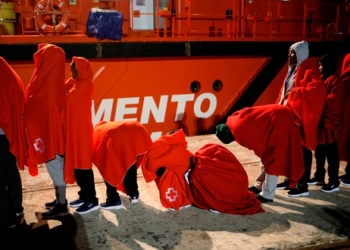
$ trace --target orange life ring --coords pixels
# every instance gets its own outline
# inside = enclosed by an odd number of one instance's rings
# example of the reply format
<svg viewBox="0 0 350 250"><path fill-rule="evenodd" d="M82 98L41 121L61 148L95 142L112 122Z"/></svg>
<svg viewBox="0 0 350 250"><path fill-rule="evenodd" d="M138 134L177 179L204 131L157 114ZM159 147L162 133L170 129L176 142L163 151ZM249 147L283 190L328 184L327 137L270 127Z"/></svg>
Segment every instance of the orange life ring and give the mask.
<svg viewBox="0 0 350 250"><path fill-rule="evenodd" d="M43 31L48 32L53 32L51 33L59 32L63 31L67 26L67 24L69 20L69 10L67 6L63 1L57 0L40 0L42 1L38 2L34 9L34 11L37 27ZM47 25L43 19L43 15L51 15L62 15L62 19L60 21L57 25Z"/></svg>

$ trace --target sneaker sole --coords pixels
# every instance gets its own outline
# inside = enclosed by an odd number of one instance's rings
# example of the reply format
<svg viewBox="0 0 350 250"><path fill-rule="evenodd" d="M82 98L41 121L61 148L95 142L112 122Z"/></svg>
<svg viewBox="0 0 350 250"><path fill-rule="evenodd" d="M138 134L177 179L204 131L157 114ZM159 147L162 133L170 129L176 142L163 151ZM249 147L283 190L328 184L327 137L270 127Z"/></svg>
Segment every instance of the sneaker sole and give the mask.
<svg viewBox="0 0 350 250"><path fill-rule="evenodd" d="M84 202L81 203L72 205L70 203L69 205L70 207L75 208L80 207Z"/></svg>
<svg viewBox="0 0 350 250"><path fill-rule="evenodd" d="M350 183L344 183L343 181L343 185L346 186L350 186Z"/></svg>
<svg viewBox="0 0 350 250"><path fill-rule="evenodd" d="M42 218L43 220L52 219L65 216L71 213L67 211L68 212L58 214L54 216L42 216Z"/></svg>
<svg viewBox="0 0 350 250"><path fill-rule="evenodd" d="M114 206L102 207L101 205L101 209L108 210L118 210L122 208L124 206L122 205L117 205L119 206Z"/></svg>
<svg viewBox="0 0 350 250"><path fill-rule="evenodd" d="M132 198L131 203L139 203L139 199L133 199Z"/></svg>
<svg viewBox="0 0 350 250"><path fill-rule="evenodd" d="M98 205L86 211L81 212L76 210L75 209L75 213L80 214L86 214L93 211L100 209L100 206Z"/></svg>
<svg viewBox="0 0 350 250"><path fill-rule="evenodd" d="M276 187L277 190L284 190L288 187Z"/></svg>
<svg viewBox="0 0 350 250"><path fill-rule="evenodd" d="M294 197L292 198L299 197L304 197L309 195L309 192L303 192L305 193L295 194L288 194L287 193L288 197Z"/></svg>
<svg viewBox="0 0 350 250"><path fill-rule="evenodd" d="M335 188L331 190L325 190L321 189L321 191L325 193L329 193L336 192L340 190L338 186L337 188Z"/></svg>

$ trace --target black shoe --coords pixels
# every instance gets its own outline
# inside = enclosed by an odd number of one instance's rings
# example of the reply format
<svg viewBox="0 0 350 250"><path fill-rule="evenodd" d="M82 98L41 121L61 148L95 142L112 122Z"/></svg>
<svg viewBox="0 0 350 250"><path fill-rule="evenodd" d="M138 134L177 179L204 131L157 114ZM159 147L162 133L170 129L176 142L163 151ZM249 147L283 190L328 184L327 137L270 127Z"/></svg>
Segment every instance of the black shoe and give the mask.
<svg viewBox="0 0 350 250"><path fill-rule="evenodd" d="M288 181L284 181L282 182L277 184L276 189L279 190L288 190L289 188L289 183Z"/></svg>
<svg viewBox="0 0 350 250"><path fill-rule="evenodd" d="M139 195L136 194L134 195L129 196L129 199L131 203L138 203L139 201Z"/></svg>
<svg viewBox="0 0 350 250"><path fill-rule="evenodd" d="M259 194L262 190L261 190L254 186L252 186L247 189L255 194Z"/></svg>
<svg viewBox="0 0 350 250"><path fill-rule="evenodd" d="M321 188L321 191L326 193L330 193L334 192L339 191L339 184L335 184L329 183L325 185Z"/></svg>
<svg viewBox="0 0 350 250"><path fill-rule="evenodd" d="M311 178L307 183L309 185L324 186L325 184L326 183L322 180L320 180L315 177Z"/></svg>
<svg viewBox="0 0 350 250"><path fill-rule="evenodd" d="M51 202L49 202L45 203L45 208L49 210L55 206L57 202L56 199ZM66 202L67 204L67 199Z"/></svg>
<svg viewBox="0 0 350 250"><path fill-rule="evenodd" d="M42 219L52 219L69 214L69 210L67 206L67 204L62 204L58 203L48 211L43 213L42 214Z"/></svg>
<svg viewBox="0 0 350 250"><path fill-rule="evenodd" d="M309 194L307 187L305 190L305 188L301 188L297 186L296 188L292 189L286 194L290 197L297 197L308 196Z"/></svg>
<svg viewBox="0 0 350 250"><path fill-rule="evenodd" d="M262 196L258 194L257 193L256 198L262 203L274 202L273 201L273 199L269 199L265 198Z"/></svg>
<svg viewBox="0 0 350 250"><path fill-rule="evenodd" d="M111 210L117 210L122 208L123 207L122 203L120 199L117 200L117 201L113 203L109 202L108 201L100 204L100 205L102 209Z"/></svg>
<svg viewBox="0 0 350 250"><path fill-rule="evenodd" d="M83 205L84 202L85 201L80 198L77 199L69 203L70 207L76 208L77 207L81 207L79 206Z"/></svg>
<svg viewBox="0 0 350 250"><path fill-rule="evenodd" d="M88 202L84 202L80 207L75 210L75 213L81 214L85 214L99 209L100 207L98 203Z"/></svg>

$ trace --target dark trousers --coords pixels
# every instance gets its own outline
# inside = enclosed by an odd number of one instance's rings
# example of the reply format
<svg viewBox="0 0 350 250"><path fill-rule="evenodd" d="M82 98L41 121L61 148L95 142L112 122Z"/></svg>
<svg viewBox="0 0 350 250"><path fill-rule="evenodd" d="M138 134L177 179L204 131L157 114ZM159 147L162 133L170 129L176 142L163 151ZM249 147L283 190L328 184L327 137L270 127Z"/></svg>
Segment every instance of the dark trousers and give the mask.
<svg viewBox="0 0 350 250"><path fill-rule="evenodd" d="M327 159L328 165L328 170L329 182L338 185L339 183L338 176L339 172L339 168L340 162L338 149L337 142L332 142L334 143L326 144L321 144L317 145L315 152L316 164L316 171L314 176L319 180L324 180L325 176L325 165Z"/></svg>
<svg viewBox="0 0 350 250"><path fill-rule="evenodd" d="M78 192L80 200L81 199L85 201L83 202L91 202L97 204L98 200L96 196L96 193L94 179L94 174L92 169L83 170L81 169L75 169L74 172L75 178L77 183L80 188L80 191Z"/></svg>
<svg viewBox="0 0 350 250"><path fill-rule="evenodd" d="M137 180L137 171L136 164L134 164L134 165L130 167L125 176L123 182L124 186L126 190L126 194L131 197L136 196L138 197L139 195ZM117 188L111 185L105 181L106 188L106 192L107 200L106 198L107 203L114 203L118 200L120 199L119 193L117 192Z"/></svg>
<svg viewBox="0 0 350 250"><path fill-rule="evenodd" d="M345 169L345 173L349 179L350 177L350 161L348 161L346 166Z"/></svg>
<svg viewBox="0 0 350 250"><path fill-rule="evenodd" d="M307 182L309 181L311 173L312 163L312 151L309 149L305 147L302 147L304 162L304 172L302 176L299 180L297 184L298 187L302 189L308 189L308 185Z"/></svg>
<svg viewBox="0 0 350 250"><path fill-rule="evenodd" d="M9 147L9 142L5 135L0 135L0 228L3 228L15 223L16 219L16 213L20 213L23 212L22 201L23 201L22 188L22 184L21 179L17 165L15 156L10 152Z"/></svg>

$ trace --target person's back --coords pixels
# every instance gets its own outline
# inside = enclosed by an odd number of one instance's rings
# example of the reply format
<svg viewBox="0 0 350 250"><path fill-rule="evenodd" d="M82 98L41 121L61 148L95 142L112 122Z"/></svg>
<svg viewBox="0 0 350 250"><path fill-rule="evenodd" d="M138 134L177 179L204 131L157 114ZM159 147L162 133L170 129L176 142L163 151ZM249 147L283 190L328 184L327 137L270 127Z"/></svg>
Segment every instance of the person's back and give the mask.
<svg viewBox="0 0 350 250"><path fill-rule="evenodd" d="M65 150L64 137L63 106L64 104L65 90L64 84L65 80L65 53L62 48L52 44L39 44L37 52L33 54L35 67L32 77L26 89L25 98L26 96L25 121L29 147L29 156L27 160L27 165L35 165L45 163L47 169L53 181L55 190L55 201L54 206L42 214L42 219L49 219L68 214L66 195L66 184L64 180L64 154Z"/></svg>
<svg viewBox="0 0 350 250"><path fill-rule="evenodd" d="M337 143L340 127L341 111L343 104L343 85L339 78L338 74L336 73L337 69L338 57L334 54L326 54L319 59L319 71L327 89L327 95L321 118L317 130L317 145L315 150L316 166L316 171L313 178L308 181L308 185L322 185L321 191L328 193L338 191L339 189L338 173L339 169L339 157ZM324 184L325 176L325 169L324 167L326 159L328 163L328 170L329 180L327 184Z"/></svg>
<svg viewBox="0 0 350 250"><path fill-rule="evenodd" d="M345 169L345 174L339 177L345 186L350 186L350 120L349 116L350 110L350 97L349 99L350 91L350 52L344 56L342 65L342 69L340 77L344 85L344 103L341 118L340 133L338 141L338 144L340 160L347 162Z"/></svg>
<svg viewBox="0 0 350 250"><path fill-rule="evenodd" d="M20 218L24 216L24 209L22 205L23 200L22 185L19 169L24 170L24 165L26 154L26 149L25 132L23 119L25 102L23 84L21 79L4 58L0 57L0 141L0 228L0 244L3 244L3 233L7 230L15 227ZM29 173L36 174L34 171Z"/></svg>

